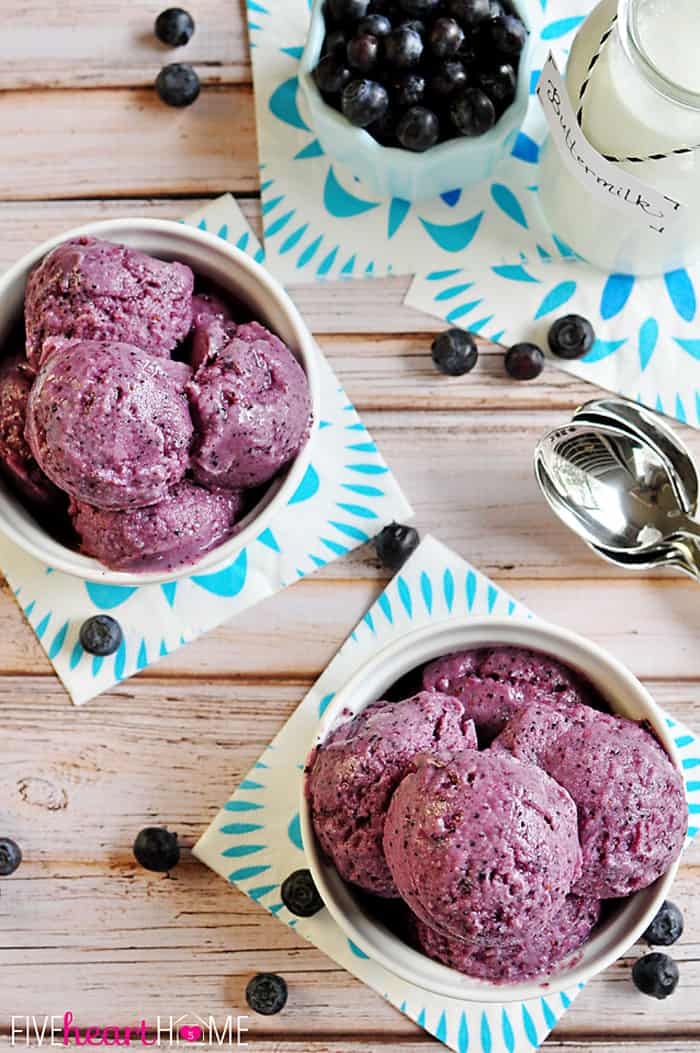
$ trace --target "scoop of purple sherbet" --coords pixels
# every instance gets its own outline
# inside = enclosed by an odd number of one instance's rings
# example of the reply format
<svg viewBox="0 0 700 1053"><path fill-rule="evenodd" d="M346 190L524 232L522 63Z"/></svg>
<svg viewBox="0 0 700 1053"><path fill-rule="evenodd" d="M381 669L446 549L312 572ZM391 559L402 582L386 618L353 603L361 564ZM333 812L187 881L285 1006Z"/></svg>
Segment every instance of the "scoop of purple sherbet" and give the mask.
<svg viewBox="0 0 700 1053"><path fill-rule="evenodd" d="M268 481L297 454L308 435L311 411L310 391L305 373L293 355L280 339L255 321L237 327L234 339L211 360L200 367L188 388L196 433L192 462L194 476L200 484L212 488L235 489L260 485Z"/></svg>
<svg viewBox="0 0 700 1053"><path fill-rule="evenodd" d="M574 954L589 938L600 917L600 901L569 894L559 909L529 938L511 945L505 951L501 945L481 945L441 935L415 916L413 926L418 947L428 956L464 974L498 984L519 982L550 974L565 961L569 965Z"/></svg>
<svg viewBox="0 0 700 1053"><path fill-rule="evenodd" d="M66 340L97 340L128 343L154 355L167 356L189 332L191 321L193 274L189 267L179 262L166 262L122 245L85 236L68 241L53 249L29 275L25 298L26 353L35 371L50 352L64 346Z"/></svg>
<svg viewBox="0 0 700 1053"><path fill-rule="evenodd" d="M580 703L596 706L601 704L593 688L585 679L557 660L541 653L521 648L505 646L467 650L440 658L428 665L423 671L423 687L428 690L436 690L459 697L464 702L468 713L474 720L481 739L488 741L500 732L508 719L524 706L532 702L539 702L561 710Z"/></svg>
<svg viewBox="0 0 700 1053"><path fill-rule="evenodd" d="M153 356L127 344L80 341L47 358L35 380L28 402L26 436L33 455L48 478L73 497L100 507L116 509L140 507L164 499L170 488L182 479L188 466L192 427L185 387L192 372L187 365Z"/></svg>
<svg viewBox="0 0 700 1053"><path fill-rule="evenodd" d="M492 745L493 750L506 749L518 757L536 763L567 789L577 806L583 869L574 891L601 899L623 897L648 886L665 872L681 851L687 830L688 815L682 777L656 738L642 725L620 716L598 712L585 707L574 707L571 712L554 714L546 707L531 705L514 717Z"/></svg>
<svg viewBox="0 0 700 1053"><path fill-rule="evenodd" d="M123 571L175 570L195 562L204 554L230 538L241 509L241 496L236 493L212 493L184 479L172 489L163 500L147 507L127 510L100 509L85 503L71 501L70 513L74 527L81 541L81 551L113 569Z"/></svg>
<svg viewBox="0 0 700 1053"><path fill-rule="evenodd" d="M0 464L5 475L18 492L34 505L43 506L52 504L61 497L60 492L40 468L32 454L24 434L28 401L33 379L33 375L27 365L25 356L21 353L0 360Z"/></svg>
<svg viewBox="0 0 700 1053"><path fill-rule="evenodd" d="M434 693L422 692L400 702L379 701L367 707L353 719L333 730L324 744L316 751L307 780L307 792L314 829L321 847L344 879L378 896L393 897L398 894L384 857L382 839L385 816L393 791L419 755L424 754L445 757L465 749L476 750L476 736L473 724L465 719L463 707L458 700Z"/></svg>
<svg viewBox="0 0 700 1053"><path fill-rule="evenodd" d="M214 358L218 352L228 345L235 335L237 327L228 304L215 294L199 293L192 298L192 335L189 359L194 370Z"/></svg>
<svg viewBox="0 0 700 1053"><path fill-rule="evenodd" d="M418 917L442 934L501 947L528 940L556 914L580 873L581 855L578 839L576 807L568 792L541 770L502 753L472 752L459 753L446 763L426 762L404 778L394 793L387 815L384 833L385 857L399 893Z"/></svg>

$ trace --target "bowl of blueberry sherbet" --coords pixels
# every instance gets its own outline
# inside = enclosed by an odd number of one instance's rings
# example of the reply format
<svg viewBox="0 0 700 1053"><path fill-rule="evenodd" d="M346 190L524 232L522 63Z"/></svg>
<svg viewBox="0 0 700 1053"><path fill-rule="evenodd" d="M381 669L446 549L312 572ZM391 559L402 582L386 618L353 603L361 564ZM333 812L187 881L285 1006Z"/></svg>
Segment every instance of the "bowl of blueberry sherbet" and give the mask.
<svg viewBox="0 0 700 1053"><path fill-rule="evenodd" d="M531 33L537 13L530 0L314 0L307 43L301 60L300 81L310 121L327 155L348 165L353 174L380 195L418 201L484 181L513 146L529 105Z"/></svg>
<svg viewBox="0 0 700 1053"><path fill-rule="evenodd" d="M665 719L643 686L611 656L583 638L537 620L454 619L407 634L362 666L326 708L306 764L301 816L303 841L313 878L330 913L354 944L399 977L442 996L477 1002L514 1001L574 989L627 951L652 921L670 889L687 831L688 813L680 764Z"/></svg>
<svg viewBox="0 0 700 1053"><path fill-rule="evenodd" d="M222 239L173 221L129 219L96 223L51 240L24 257L0 281L0 527L16 543L48 565L89 580L139 584L162 581L213 568L233 558L290 498L306 470L318 399L317 353L309 332L285 292L257 263Z"/></svg>

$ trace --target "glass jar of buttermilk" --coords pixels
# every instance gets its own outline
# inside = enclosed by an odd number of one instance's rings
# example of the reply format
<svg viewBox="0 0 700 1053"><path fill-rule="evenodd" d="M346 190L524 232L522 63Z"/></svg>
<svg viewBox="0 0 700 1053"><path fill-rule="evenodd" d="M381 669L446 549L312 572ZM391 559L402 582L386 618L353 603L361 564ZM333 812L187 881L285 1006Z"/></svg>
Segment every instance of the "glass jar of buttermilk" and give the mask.
<svg viewBox="0 0 700 1053"><path fill-rule="evenodd" d="M607 271L652 276L700 261L700 0L602 0L582 25L573 44L567 65L566 84L572 107L578 113L583 133L597 151L643 182L684 206L664 237L589 191L565 164L551 136L544 147L539 174L540 200L551 229L587 261Z"/></svg>

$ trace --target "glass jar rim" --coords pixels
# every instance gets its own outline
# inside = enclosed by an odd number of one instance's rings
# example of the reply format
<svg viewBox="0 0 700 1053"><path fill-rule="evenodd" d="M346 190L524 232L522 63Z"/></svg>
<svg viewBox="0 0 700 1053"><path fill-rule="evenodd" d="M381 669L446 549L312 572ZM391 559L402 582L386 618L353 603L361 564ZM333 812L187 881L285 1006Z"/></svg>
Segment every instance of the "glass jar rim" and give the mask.
<svg viewBox="0 0 700 1053"><path fill-rule="evenodd" d="M700 92L692 91L670 78L660 70L645 48L640 35L637 16L640 0L619 0L618 13L618 25L625 50L631 61L641 69L651 86L659 93L669 100L688 108L700 111Z"/></svg>

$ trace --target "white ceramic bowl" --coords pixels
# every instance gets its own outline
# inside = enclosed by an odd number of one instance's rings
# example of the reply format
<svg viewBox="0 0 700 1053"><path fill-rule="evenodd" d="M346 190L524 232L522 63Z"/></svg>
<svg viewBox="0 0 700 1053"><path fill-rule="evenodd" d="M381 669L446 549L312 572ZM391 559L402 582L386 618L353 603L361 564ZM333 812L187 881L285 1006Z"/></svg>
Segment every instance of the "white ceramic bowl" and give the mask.
<svg viewBox="0 0 700 1053"><path fill-rule="evenodd" d="M529 30L527 42L521 56L515 99L491 130L478 137L461 137L441 143L420 154L399 148L382 146L364 129L352 126L342 114L325 102L316 85L312 72L320 59L325 32L323 9L325 0L314 0L308 37L300 64L299 80L312 126L325 152L332 158L346 164L371 189L383 197L396 197L411 201L433 198L450 190L472 186L488 178L498 161L510 154L525 116L529 102L531 57L538 12L533 0L513 0L515 8Z"/></svg>
<svg viewBox="0 0 700 1053"><path fill-rule="evenodd" d="M517 1001L569 989L609 966L636 942L668 894L678 867L678 860L652 886L631 896L596 932L573 965L561 967L545 977L526 982L498 985L464 975L414 950L363 909L357 896L323 857L314 836L307 799L302 791L300 815L303 841L310 868L326 906L346 935L373 959L399 977L435 994L456 999L492 1002ZM648 692L626 668L596 645L572 633L540 621L481 619L454 619L421 629L388 646L358 671L338 694L325 712L312 746L322 742L339 719L354 715L386 692L402 675L438 657L465 648L502 644L531 648L553 656L581 672L597 688L612 710L630 718L648 720L676 766L680 766L675 747L662 715Z"/></svg>
<svg viewBox="0 0 700 1053"><path fill-rule="evenodd" d="M310 387L313 412L312 435L289 468L268 489L259 503L242 521L238 532L234 537L206 554L196 563L173 572L126 573L110 570L97 561L63 545L46 532L4 482L0 479L0 529L23 549L52 567L87 580L129 585L157 583L207 571L231 561L264 527L276 512L284 506L300 482L308 463L310 447L319 413L318 349L293 303L279 284L247 255L216 236L174 221L132 218L97 222L63 233L40 245L22 258L0 278L0 343L21 317L26 280L32 268L54 247L67 239L86 234L121 243L167 260L178 260L187 264L198 274L214 282L238 301L244 303L255 317L278 335L290 348L306 372Z"/></svg>

